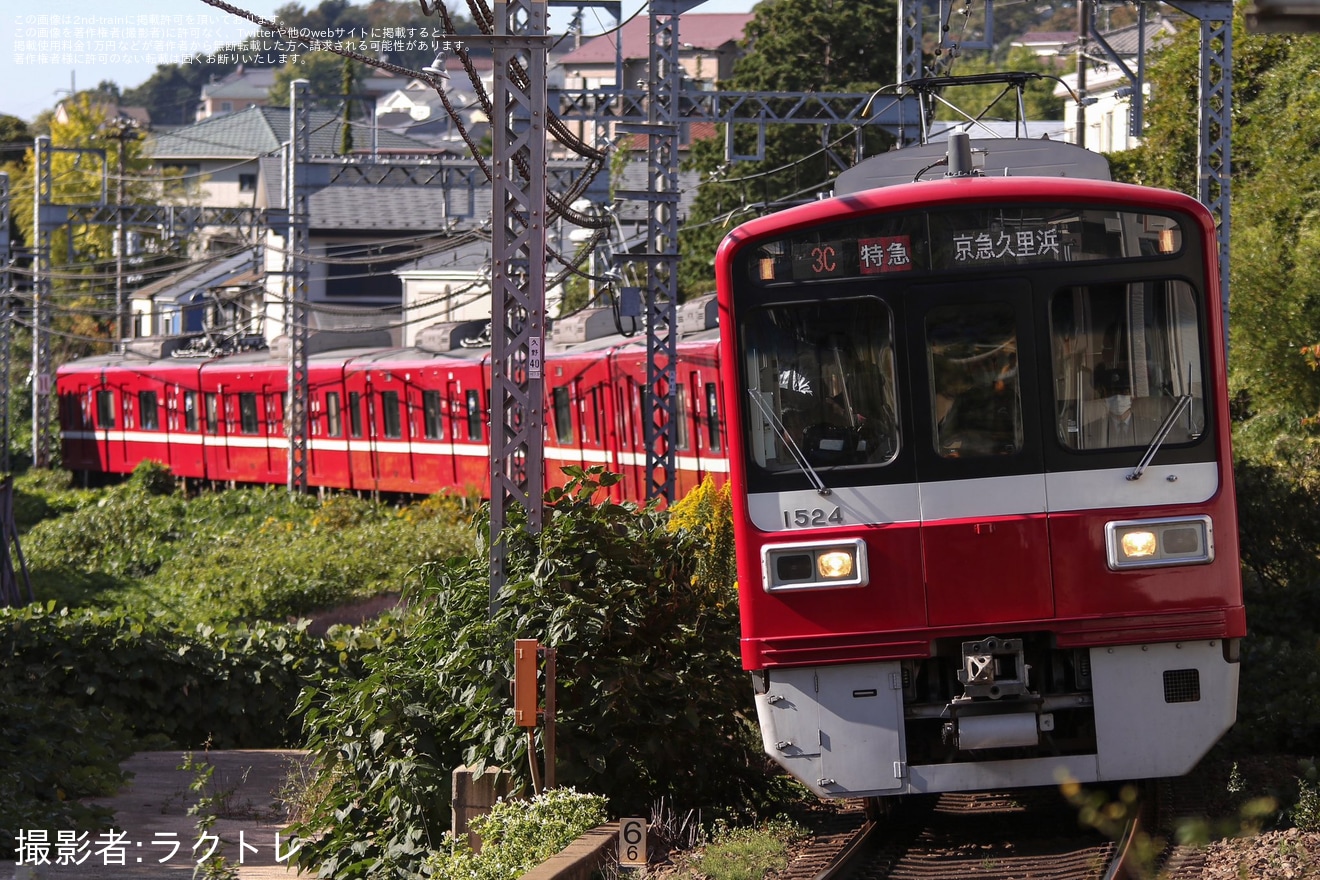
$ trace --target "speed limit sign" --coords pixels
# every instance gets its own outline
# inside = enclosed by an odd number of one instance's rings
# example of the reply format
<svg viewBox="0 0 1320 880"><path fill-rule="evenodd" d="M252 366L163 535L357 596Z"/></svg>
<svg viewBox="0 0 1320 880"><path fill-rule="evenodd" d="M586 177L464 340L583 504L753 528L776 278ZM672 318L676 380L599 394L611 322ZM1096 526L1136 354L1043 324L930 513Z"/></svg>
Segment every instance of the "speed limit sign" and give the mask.
<svg viewBox="0 0 1320 880"><path fill-rule="evenodd" d="M644 818L625 818L620 820L619 843L619 865L625 867L645 867L647 863L646 831L647 823Z"/></svg>

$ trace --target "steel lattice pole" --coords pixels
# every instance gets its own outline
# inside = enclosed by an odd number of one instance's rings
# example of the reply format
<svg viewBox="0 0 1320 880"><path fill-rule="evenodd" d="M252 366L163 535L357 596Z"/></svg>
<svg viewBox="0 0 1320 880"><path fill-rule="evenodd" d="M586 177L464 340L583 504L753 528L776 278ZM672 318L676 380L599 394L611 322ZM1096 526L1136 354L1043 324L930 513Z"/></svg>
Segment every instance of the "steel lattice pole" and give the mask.
<svg viewBox="0 0 1320 880"><path fill-rule="evenodd" d="M285 179L288 222L286 245L288 270L287 281L287 324L290 343L286 420L288 439L287 485L290 492L306 490L308 469L307 452L308 429L307 414L309 391L308 368L308 296L309 198L306 177L310 148L310 117L309 80L295 80L290 85L290 141Z"/></svg>
<svg viewBox="0 0 1320 880"><path fill-rule="evenodd" d="M515 504L525 509L528 529L539 531L541 524L541 494L544 488L542 427L544 419L543 345L545 322L544 291L546 279L546 83L547 49L545 0L515 0L494 3L495 34L492 39L494 66L492 277L492 330L490 422L491 562L490 609L498 607L498 594L507 579L505 550L500 535ZM515 62L521 63L526 79L515 71Z"/></svg>
<svg viewBox="0 0 1320 880"><path fill-rule="evenodd" d="M652 1L650 18L650 69L648 113L648 209L646 255L647 276L646 283L647 397L643 424L646 453L646 499L660 498L673 502L675 487L676 408L675 404L677 309L678 98L681 85L678 30L682 8L690 4Z"/></svg>
<svg viewBox="0 0 1320 880"><path fill-rule="evenodd" d="M44 209L51 199L52 174L50 137L40 136L35 139L34 150L35 154L34 171L37 177L34 193L34 212L35 246L33 274L32 419L32 450L34 467L45 468L51 463L50 432L50 412L48 387L51 356L49 299L51 292L50 268L51 252L51 229L44 216Z"/></svg>

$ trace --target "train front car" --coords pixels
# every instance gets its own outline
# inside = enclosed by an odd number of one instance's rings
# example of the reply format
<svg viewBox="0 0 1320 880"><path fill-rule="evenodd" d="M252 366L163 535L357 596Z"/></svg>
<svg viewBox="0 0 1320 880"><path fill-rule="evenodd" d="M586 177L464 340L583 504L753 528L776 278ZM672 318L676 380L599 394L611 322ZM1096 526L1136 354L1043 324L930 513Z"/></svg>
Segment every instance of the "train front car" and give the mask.
<svg viewBox="0 0 1320 880"><path fill-rule="evenodd" d="M1186 773L1235 721L1240 637L1244 636L1216 248L1212 219L1199 203L1177 194L1092 179L968 176L864 190L752 221L729 234L716 257L728 395L744 665L751 673L766 752L821 797L860 797L1155 777Z"/></svg>

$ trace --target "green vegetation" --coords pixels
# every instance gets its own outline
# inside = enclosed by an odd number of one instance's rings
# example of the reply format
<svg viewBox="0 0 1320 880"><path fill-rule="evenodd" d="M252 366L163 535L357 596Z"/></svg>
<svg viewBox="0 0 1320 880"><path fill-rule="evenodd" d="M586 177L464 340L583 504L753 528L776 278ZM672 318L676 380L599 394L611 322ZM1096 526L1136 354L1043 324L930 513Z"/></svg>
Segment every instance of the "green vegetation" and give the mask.
<svg viewBox="0 0 1320 880"><path fill-rule="evenodd" d="M515 785L530 789L527 740L507 711L514 639L536 638L557 650L557 782L603 795L617 814L643 814L656 797L756 814L790 789L769 771L751 723L751 698L737 658L737 625L732 588L693 579L706 544L698 531L666 529L666 515L650 507L596 501L618 477L568 467L569 485L546 493L541 533L530 535L516 513L505 533L508 579L491 611L488 563L482 556L426 566L410 596L412 612L380 636L380 648L363 657L359 676L325 676L301 698L308 744L329 787L298 829L308 839L297 855L327 878L410 877L418 860L439 847L449 821L450 771L495 764L513 774Z"/></svg>
<svg viewBox="0 0 1320 880"><path fill-rule="evenodd" d="M571 789L558 788L527 800L508 800L498 802L489 814L474 819L471 826L482 841L480 853L473 853L465 837L452 839L447 848L432 854L426 859L424 875L439 880L514 880L561 850L585 832L607 821L606 799L601 796L579 793Z"/></svg>
<svg viewBox="0 0 1320 880"><path fill-rule="evenodd" d="M37 518L22 541L37 598L108 610L185 629L204 623L284 620L404 587L416 565L475 552L477 539L469 517L475 501L442 495L396 508L347 496L292 496L280 488L260 488L204 494L189 500L173 491L173 482L158 464L146 463L125 483L101 492L53 493L19 482L19 518Z"/></svg>
<svg viewBox="0 0 1320 880"><path fill-rule="evenodd" d="M718 822L708 841L701 847L678 859L675 880L760 880L786 867L791 853L792 846L809 836L806 830L790 822L776 821L758 825L732 826Z"/></svg>

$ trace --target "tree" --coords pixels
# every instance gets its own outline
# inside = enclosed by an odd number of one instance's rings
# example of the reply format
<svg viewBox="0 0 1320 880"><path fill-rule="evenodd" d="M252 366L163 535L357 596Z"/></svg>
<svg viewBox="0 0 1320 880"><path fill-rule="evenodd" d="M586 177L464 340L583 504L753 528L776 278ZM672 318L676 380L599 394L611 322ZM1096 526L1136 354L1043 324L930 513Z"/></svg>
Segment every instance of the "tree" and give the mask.
<svg viewBox="0 0 1320 880"><path fill-rule="evenodd" d="M1320 449L1316 415L1320 412L1320 385L1315 374L1320 336L1320 215L1315 211L1313 194L1320 189L1320 159L1313 146L1320 141L1320 98L1308 84L1320 60L1320 40L1312 36L1273 36L1248 34L1239 8L1234 21L1231 239L1230 248L1230 385L1239 404L1235 436L1237 451L1262 460L1312 461ZM1152 94L1146 110L1147 127L1142 147L1113 157L1116 175L1125 180L1197 194L1198 85L1199 33L1191 21L1157 55L1147 71Z"/></svg>
<svg viewBox="0 0 1320 880"><path fill-rule="evenodd" d="M736 64L727 86L731 90L773 92L871 92L895 80L894 44L897 13L894 0L765 0L756 6L745 36L750 49ZM831 154L841 155L847 165L854 159L855 130L793 124L767 130L763 158L725 167L724 135L693 144L687 166L702 173L704 178L684 228L680 231L679 285L686 296L700 295L713 289L713 254L731 223L810 198L829 187L840 168ZM753 154L758 144L755 126L737 126L733 136L738 154ZM881 150L889 141L882 132L866 133L867 154Z"/></svg>
<svg viewBox="0 0 1320 880"><path fill-rule="evenodd" d="M961 57L952 75L963 76L1006 71L1038 74L1041 78L1030 81L1024 88L1023 99L1027 120L1058 120L1064 118L1064 99L1053 95L1059 70L1056 65L1024 47L1012 47L1003 53L979 53ZM1016 92L1011 89L1006 92L1003 85L984 84L953 87L945 91L944 98L968 115L993 120L1011 120L1017 117ZM944 120L960 120L966 117L941 104L937 109L936 118Z"/></svg>
<svg viewBox="0 0 1320 880"><path fill-rule="evenodd" d="M147 180L150 164L144 155L142 138L124 140L122 154L114 126L108 124L99 92L82 92L63 102L66 120L51 119L51 203L67 205L99 203L104 185L122 175L126 180L126 201L154 201L155 189ZM115 283L114 234L113 226L74 224L51 237L53 327L57 332L51 349L57 363L96 349L95 340L109 338L113 328ZM12 216L25 241L35 242L32 190L36 157L30 148L19 162L10 165L11 181L19 181L12 204Z"/></svg>
<svg viewBox="0 0 1320 880"><path fill-rule="evenodd" d="M343 75L343 56L322 49L295 56L276 72L275 79L270 91L271 105L285 107L289 106L290 88L292 82L299 79L309 80L309 94L318 106L327 103L334 107L340 103L336 99L342 95L341 86Z"/></svg>

